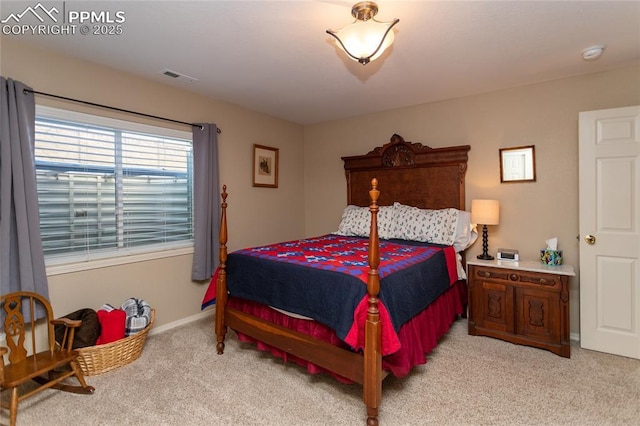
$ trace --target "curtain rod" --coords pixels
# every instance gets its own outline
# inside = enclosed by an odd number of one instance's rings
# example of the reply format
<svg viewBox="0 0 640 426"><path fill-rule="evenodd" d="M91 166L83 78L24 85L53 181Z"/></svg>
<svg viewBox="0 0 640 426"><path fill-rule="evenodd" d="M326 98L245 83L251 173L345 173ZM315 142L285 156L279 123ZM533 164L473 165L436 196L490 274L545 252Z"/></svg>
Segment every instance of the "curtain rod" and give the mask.
<svg viewBox="0 0 640 426"><path fill-rule="evenodd" d="M32 93L36 95L40 95L54 98L88 105L127 113L146 117L181 124L199 128L201 131L203 128L203 126L199 124L185 122L148 114L124 109L100 104L95 103L66 97L42 92L37 91L30 89L23 89L23 93ZM217 133L220 134L221 133L221 129L217 127Z"/></svg>

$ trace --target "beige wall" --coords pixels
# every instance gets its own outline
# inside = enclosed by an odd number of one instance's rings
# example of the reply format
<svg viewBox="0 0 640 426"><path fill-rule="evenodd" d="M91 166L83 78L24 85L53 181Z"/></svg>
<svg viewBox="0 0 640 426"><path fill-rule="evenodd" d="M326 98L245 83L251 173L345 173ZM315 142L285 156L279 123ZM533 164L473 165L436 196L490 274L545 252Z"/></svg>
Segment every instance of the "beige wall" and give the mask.
<svg viewBox="0 0 640 426"><path fill-rule="evenodd" d="M640 66L533 85L480 95L393 110L366 116L303 127L108 68L58 55L4 39L0 59L0 74L26 83L37 90L190 122L214 122L224 131L220 136L221 181L229 186L229 249L327 233L336 229L346 200L346 189L341 156L362 154L389 141L392 134L398 133L408 141L419 142L434 147L469 144L471 148L467 176L467 207L473 198L495 198L501 201L501 223L489 230L489 248L493 253L497 247L518 248L523 257L534 258L548 237L558 236L567 262L578 268L578 112L590 110L640 104ZM182 255L162 259L50 276L51 299L57 312L62 313L85 307L98 307L103 303L117 303L131 296L145 298L157 308L157 326L177 322L197 313L206 285L190 281L191 255ZM500 184L498 148L531 144L536 146L537 183ZM251 187L251 156L254 143L280 148L279 189L255 188ZM571 333L579 333L579 276L571 281ZM76 104L61 104L38 96L36 102L84 111ZM467 253L475 257L482 249L477 242ZM93 110L99 114L114 115L103 110Z"/></svg>
<svg viewBox="0 0 640 426"><path fill-rule="evenodd" d="M301 126L204 97L186 90L158 83L91 63L62 56L3 38L0 55L0 74L21 81L36 90L188 122L214 122L223 130L219 138L220 170L221 181L229 186L229 246L231 250L251 245L304 236L303 130ZM50 298L56 313L60 315L85 307L98 308L104 303L119 304L129 297L143 298L157 309L156 326L177 322L199 313L206 283L195 283L190 280L192 255L182 255L160 259L49 276ZM279 188L252 188L252 156L254 143L280 148ZM176 127L162 121L142 119L136 116L119 114L102 109L92 109L94 113L163 126ZM36 102L86 112L86 108L74 103L54 101L37 95ZM191 130L180 125L181 130Z"/></svg>
<svg viewBox="0 0 640 426"><path fill-rule="evenodd" d="M466 177L466 209L473 198L499 199L501 206L500 225L489 227L489 251L495 253L497 247L517 248L524 258L535 258L549 237L557 236L566 262L579 269L578 212L578 112L640 104L640 65L613 71L554 81L474 96L421 105L305 127L305 183L306 235L317 235L337 229L341 212L346 202L345 178L341 156L364 154L373 148L387 143L395 132L407 140L435 147L470 144L468 171ZM537 182L500 184L498 148L535 144ZM571 332L579 334L579 275L571 280ZM467 256L474 257L482 251L479 241L467 251Z"/></svg>

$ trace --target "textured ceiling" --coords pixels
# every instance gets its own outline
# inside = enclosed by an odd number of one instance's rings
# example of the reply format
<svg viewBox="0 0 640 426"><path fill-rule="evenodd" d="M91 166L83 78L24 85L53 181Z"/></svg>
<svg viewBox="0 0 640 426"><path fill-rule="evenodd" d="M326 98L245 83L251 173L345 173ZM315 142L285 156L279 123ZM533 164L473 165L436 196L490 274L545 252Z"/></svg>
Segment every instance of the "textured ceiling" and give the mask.
<svg viewBox="0 0 640 426"><path fill-rule="evenodd" d="M387 21L398 18L394 45L379 59L365 66L348 59L338 50L325 30L340 28L353 20L350 14L353 1L321 1L40 1L45 8L56 7L68 20L70 11L109 12L110 18L124 17L119 35L78 34L62 35L2 35L82 58L301 124L309 124L583 74L617 68L640 60L640 1L377 1L380 10L377 19ZM38 5L37 0L30 2L3 0L0 5L0 19ZM584 49L597 44L607 45L603 58L588 63L580 57ZM166 68L195 78L196 82L188 83L186 79L173 80L161 74ZM20 23L35 22L34 17L24 14Z"/></svg>

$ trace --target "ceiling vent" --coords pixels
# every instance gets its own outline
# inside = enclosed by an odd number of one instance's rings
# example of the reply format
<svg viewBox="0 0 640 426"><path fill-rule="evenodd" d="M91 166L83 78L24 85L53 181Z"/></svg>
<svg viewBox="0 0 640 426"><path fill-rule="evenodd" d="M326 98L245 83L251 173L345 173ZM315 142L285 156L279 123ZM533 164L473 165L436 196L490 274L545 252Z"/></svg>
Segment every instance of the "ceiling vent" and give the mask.
<svg viewBox="0 0 640 426"><path fill-rule="evenodd" d="M166 69L165 69L160 73L163 75L172 79L186 83L190 84L198 81L198 79L177 72L172 70Z"/></svg>

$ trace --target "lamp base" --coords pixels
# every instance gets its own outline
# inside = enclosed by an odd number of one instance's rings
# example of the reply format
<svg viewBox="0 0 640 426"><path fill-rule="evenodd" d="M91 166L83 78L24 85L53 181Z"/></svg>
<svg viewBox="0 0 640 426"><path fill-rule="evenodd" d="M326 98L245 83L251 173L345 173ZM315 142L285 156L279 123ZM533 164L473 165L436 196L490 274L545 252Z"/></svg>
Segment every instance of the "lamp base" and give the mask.
<svg viewBox="0 0 640 426"><path fill-rule="evenodd" d="M483 243L482 245L483 249L483 253L477 256L478 259L487 260L492 260L495 258L494 257L488 254L488 236L487 225L483 225L482 237Z"/></svg>
<svg viewBox="0 0 640 426"><path fill-rule="evenodd" d="M482 254L477 256L478 259L487 260L493 260L494 258L493 256L486 254Z"/></svg>

